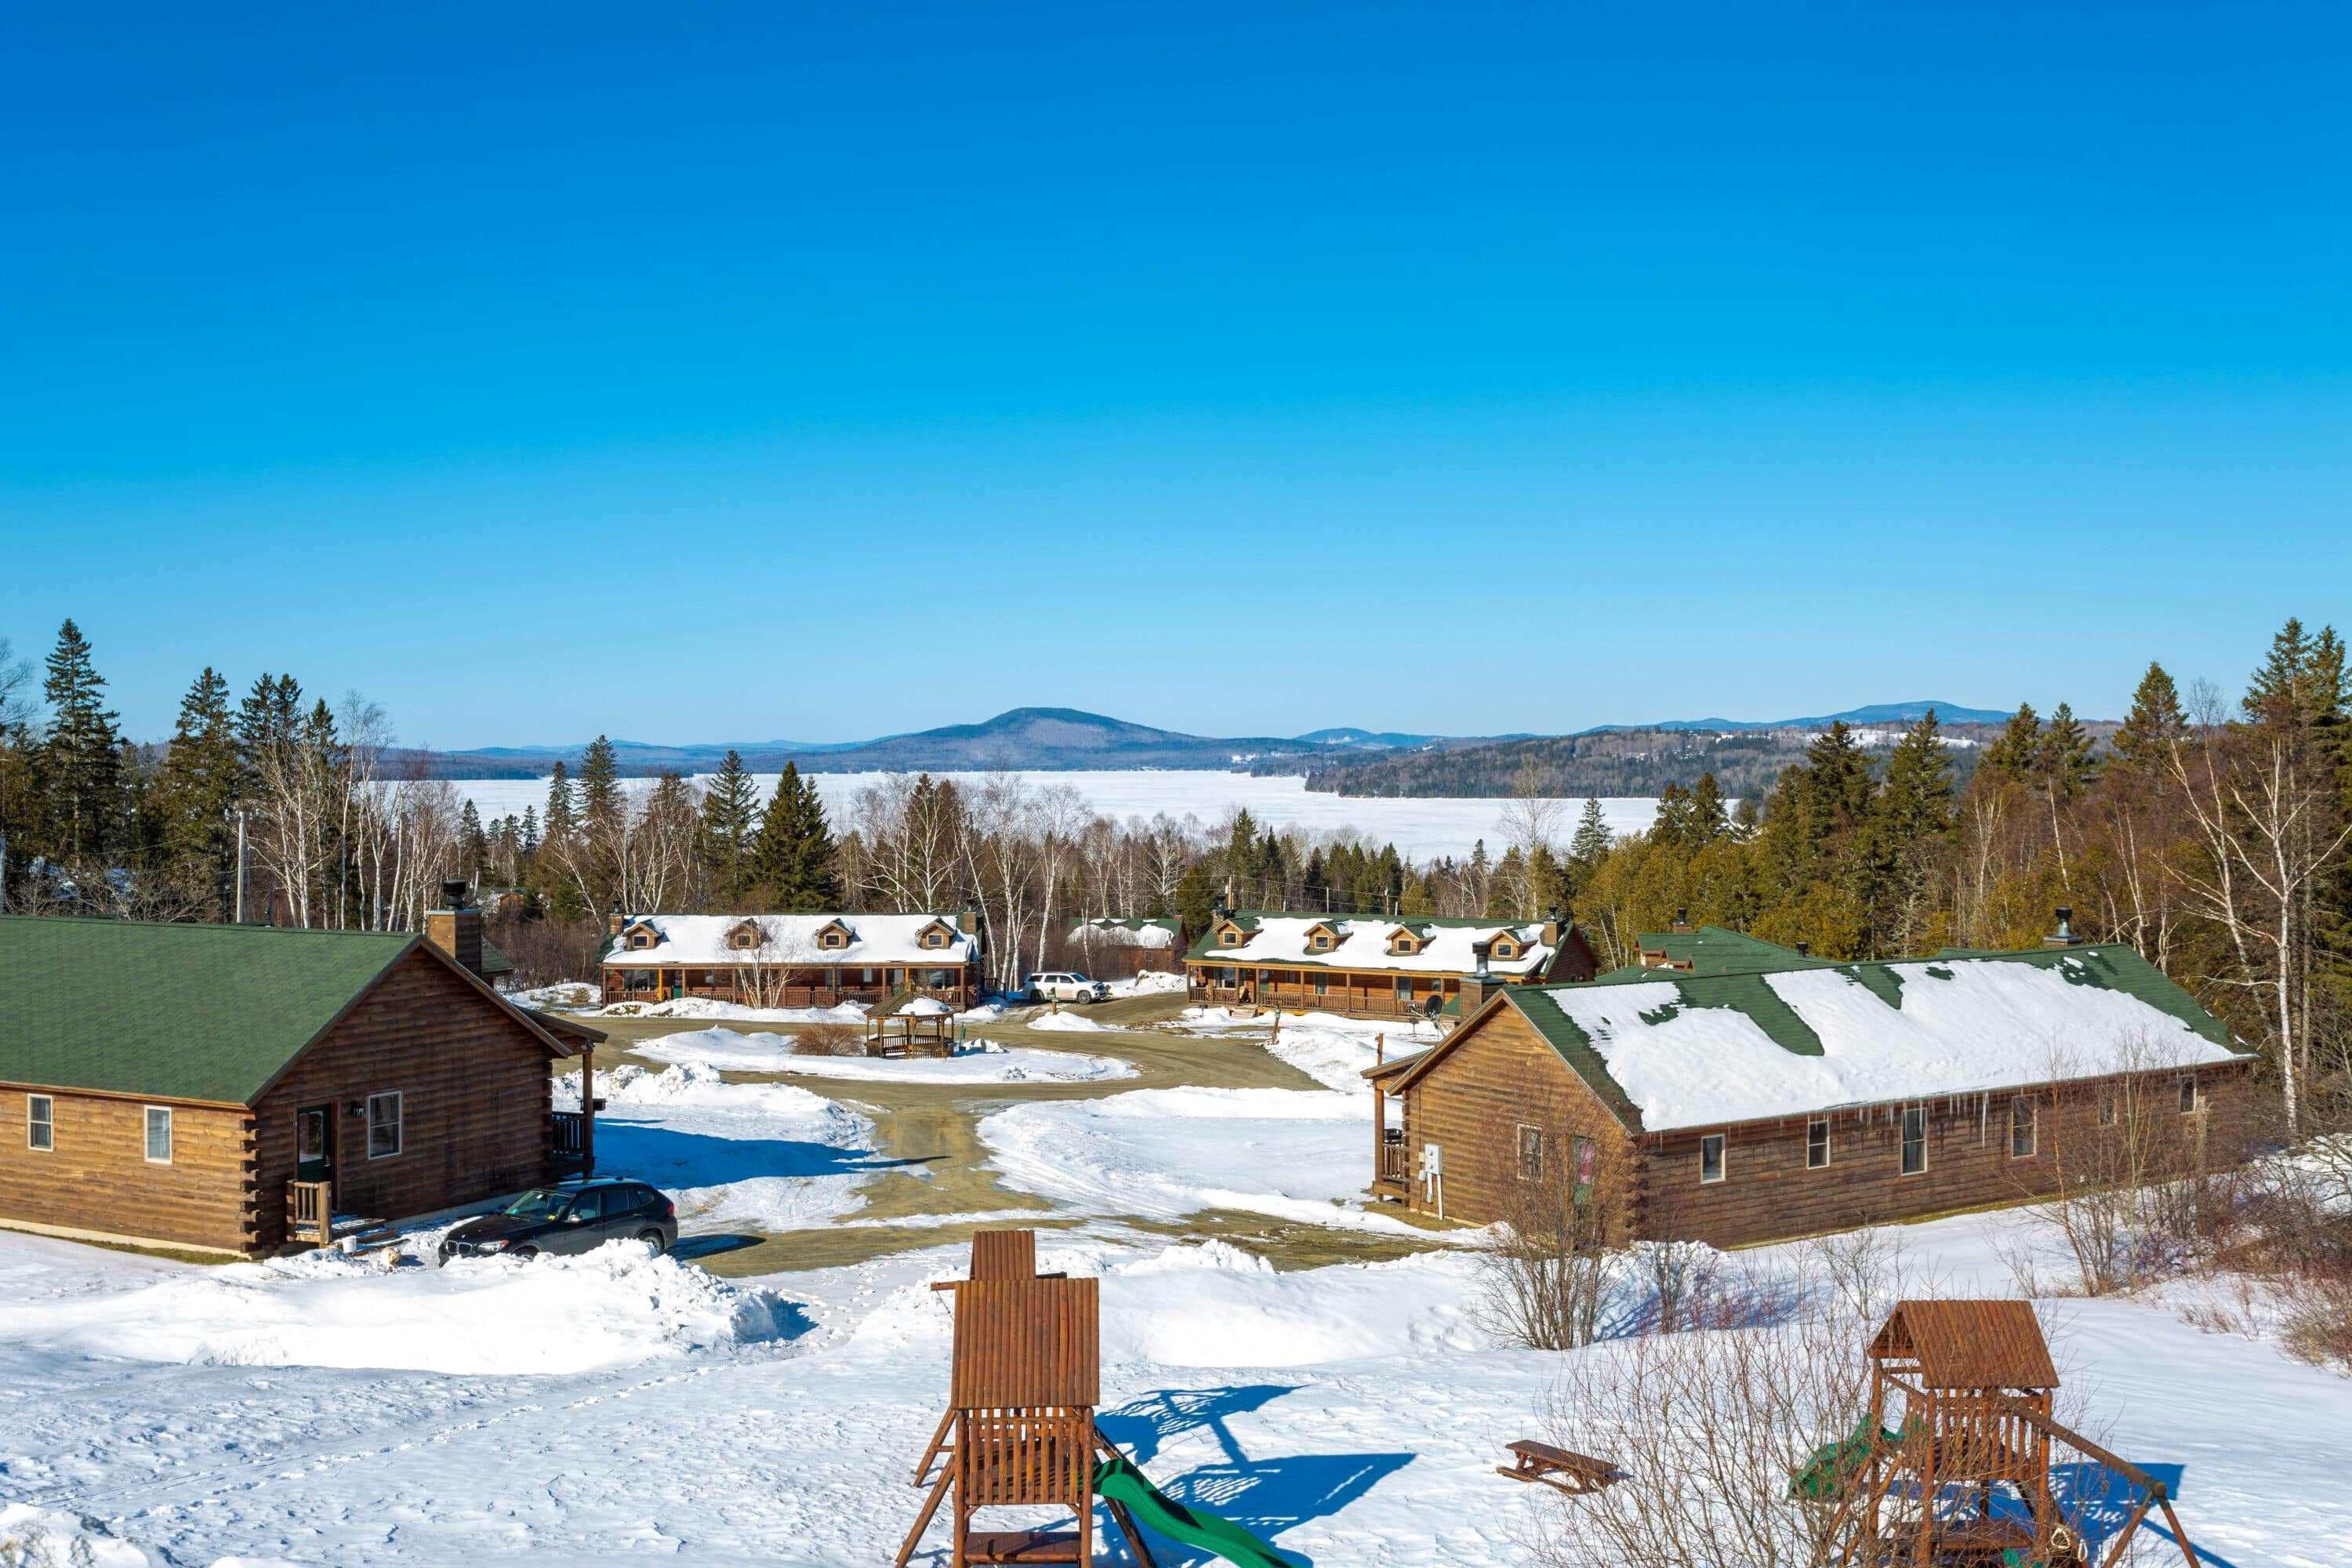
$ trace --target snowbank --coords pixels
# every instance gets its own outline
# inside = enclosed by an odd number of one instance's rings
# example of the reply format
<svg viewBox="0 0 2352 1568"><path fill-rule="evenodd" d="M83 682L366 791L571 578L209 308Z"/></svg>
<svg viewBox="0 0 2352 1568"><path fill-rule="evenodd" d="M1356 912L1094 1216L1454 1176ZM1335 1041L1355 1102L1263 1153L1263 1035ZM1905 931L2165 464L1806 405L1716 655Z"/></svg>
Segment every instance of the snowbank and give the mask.
<svg viewBox="0 0 2352 1568"><path fill-rule="evenodd" d="M1075 1011L1066 1010L1061 1012L1042 1011L1026 1021L1025 1027L1034 1031L1087 1033L1106 1032L1108 1027Z"/></svg>
<svg viewBox="0 0 2352 1568"><path fill-rule="evenodd" d="M1298 1367L1433 1351L1475 1352L1491 1343L1467 1319L1476 1260L1464 1254L1420 1254L1392 1263L1338 1266L1281 1275L1261 1258L1220 1241L1171 1246L1157 1255L1112 1265L1103 1275L1104 1360L1186 1367Z"/></svg>
<svg viewBox="0 0 2352 1568"><path fill-rule="evenodd" d="M774 1008L760 1009L719 999L684 997L656 1003L622 1002L597 1009L600 1016L663 1018L698 1018L807 1024L864 1024L870 1009L864 1004L844 1003L829 1007Z"/></svg>
<svg viewBox="0 0 2352 1568"><path fill-rule="evenodd" d="M982 1119L978 1132L1005 1185L1053 1198L1082 1212L1179 1218L1211 1207L1242 1210L1294 1221L1423 1236L1427 1233L1361 1206L1370 1132L1360 1097L1331 1091L1180 1088L1133 1091L1099 1100L1034 1102L1013 1106Z"/></svg>
<svg viewBox="0 0 2352 1568"><path fill-rule="evenodd" d="M731 1226L776 1232L814 1224L860 1206L856 1190L878 1172L870 1160L873 1125L867 1119L804 1089L782 1083L728 1083L714 1067L697 1062L671 1066L656 1074L629 1064L597 1074L597 1093L607 1101L596 1125L599 1173L638 1177L660 1186L677 1201L681 1226L704 1230ZM566 1109L579 1105L579 1078L575 1072L556 1079L556 1102Z"/></svg>
<svg viewBox="0 0 2352 1568"><path fill-rule="evenodd" d="M1187 989L1183 974L1161 971L1146 971L1124 979L1107 982L1113 996L1125 997L1182 993Z"/></svg>
<svg viewBox="0 0 2352 1568"><path fill-rule="evenodd" d="M508 1000L526 1009L583 1012L596 1009L602 990L596 984L584 982L565 982L544 986L505 993Z"/></svg>
<svg viewBox="0 0 2352 1568"><path fill-rule="evenodd" d="M1183 1032L1211 1038L1255 1038L1276 1056L1331 1089L1361 1094L1370 1092L1360 1075L1384 1057L1390 1059L1423 1050L1443 1037L1436 1025L1426 1021L1367 1019L1319 1012L1295 1015L1261 1012L1250 1016L1228 1008L1194 1006L1185 1009L1172 1026Z"/></svg>
<svg viewBox="0 0 2352 1568"><path fill-rule="evenodd" d="M784 1332L784 1305L772 1291L734 1286L631 1242L614 1242L581 1258L464 1259L433 1269L415 1261L389 1270L373 1256L317 1252L285 1259L188 1270L122 1290L0 1307L0 1339L56 1352L186 1364L396 1368L445 1373L568 1373L772 1339Z"/></svg>
<svg viewBox="0 0 2352 1568"><path fill-rule="evenodd" d="M152 1568L162 1561L105 1531L103 1528L69 1512L22 1503L0 1504L0 1564L20 1568Z"/></svg>
<svg viewBox="0 0 2352 1568"><path fill-rule="evenodd" d="M792 1037L770 1033L741 1034L721 1027L663 1037L632 1048L636 1055L661 1062L736 1071L755 1071L839 1079L917 1083L970 1083L1106 1080L1139 1076L1131 1064L1108 1057L1027 1048L1007 1048L991 1042L977 1042L949 1058L906 1057L891 1058L796 1055L791 1051Z"/></svg>

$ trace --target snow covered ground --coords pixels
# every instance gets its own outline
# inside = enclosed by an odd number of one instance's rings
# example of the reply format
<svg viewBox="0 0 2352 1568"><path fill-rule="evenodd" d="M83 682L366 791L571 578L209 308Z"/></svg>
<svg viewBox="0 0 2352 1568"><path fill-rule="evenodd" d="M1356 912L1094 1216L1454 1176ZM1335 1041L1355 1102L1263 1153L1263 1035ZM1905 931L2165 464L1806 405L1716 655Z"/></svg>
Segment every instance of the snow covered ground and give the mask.
<svg viewBox="0 0 2352 1568"><path fill-rule="evenodd" d="M468 1563L528 1554L563 1563L618 1563L655 1552L698 1563L816 1568L888 1561L920 1500L906 1480L945 1396L950 1310L926 1283L961 1273L961 1245L761 1282L777 1300L772 1336L665 1336L656 1297L608 1293L598 1269L539 1270L581 1287L589 1310L530 1313L544 1358L581 1369L512 1373L154 1359L108 1335L162 1284L223 1272L0 1234L0 1522L36 1509L101 1530L115 1563L210 1564L242 1556L344 1565ZM1550 1496L1494 1477L1506 1441L1538 1434L1559 1357L1487 1344L1470 1320L1475 1260L1456 1252L1279 1275L1231 1246L1177 1247L1045 1231L1040 1266L1102 1277L1104 1429L1177 1500L1215 1508L1318 1568L1427 1568L1517 1563L1525 1522ZM2234 1568L2329 1568L2352 1561L2352 1504L2339 1473L2352 1442L2352 1384L2286 1359L2269 1342L2199 1332L2156 1306L2105 1300L2059 1303L2044 1312L2063 1371L2124 1455L2172 1478L2179 1513L2209 1563ZM278 1285L293 1316L327 1326L363 1311L401 1312L420 1344L517 1334L475 1312L439 1318L404 1275L292 1273ZM1907 1250L1953 1290L2009 1289L1990 1249L2016 1216L1991 1215L1905 1229ZM597 1363L618 1314L635 1311L655 1352L627 1363ZM918 1563L944 1563L937 1528ZM362 1308L368 1289L397 1306Z"/></svg>
<svg viewBox="0 0 2352 1568"><path fill-rule="evenodd" d="M824 1024L864 1025L871 1011L865 1004L845 1003L827 1007L758 1008L714 998L682 997L656 1003L621 1002L595 1009L596 1016L656 1018L705 1019L812 1025Z"/></svg>
<svg viewBox="0 0 2352 1568"><path fill-rule="evenodd" d="M1246 807L1262 827L1329 831L1352 828L1378 843L1393 842L1401 853L1419 861L1444 854L1465 858L1481 837L1494 848L1508 837L1500 821L1507 801L1494 798L1452 797L1412 798L1350 797L1307 790L1302 775L1261 777L1210 770L1123 770L1116 771L1027 771L1017 775L1032 788L1073 787L1100 814L1120 821L1163 813L1180 821L1189 814L1210 825L1235 807ZM486 818L547 807L547 784L544 779L453 780ZM837 831L857 795L886 774L815 773L804 775L816 788ZM1654 797L1603 798L1604 819L1614 833L1646 830L1656 816ZM987 775L935 773L934 777L976 787ZM772 789L777 774L753 775L763 800ZM1565 821L1574 822L1581 799L1562 802ZM634 793L650 788L652 780L624 780Z"/></svg>
<svg viewBox="0 0 2352 1568"><path fill-rule="evenodd" d="M1428 1234L1363 1204L1369 1127L1361 1097L1337 1091L1190 1088L1138 1090L1093 1100L1027 1101L983 1118L978 1132L1003 1184L1049 1197L1075 1212L1177 1219L1208 1208L1235 1209L1289 1220L1421 1237Z"/></svg>
<svg viewBox="0 0 2352 1568"><path fill-rule="evenodd" d="M1417 1053L1444 1037L1434 1023L1360 1018L1320 1012L1299 1015L1260 1012L1252 1016L1241 1010L1208 1005L1186 1008L1169 1027L1204 1037L1253 1040L1330 1089L1362 1094L1370 1092L1360 1074L1382 1059Z"/></svg>
<svg viewBox="0 0 2352 1568"><path fill-rule="evenodd" d="M1132 1065L1110 1057L1000 1046L993 1042L976 1042L946 1058L914 1057L888 1058L798 1055L792 1053L792 1037L767 1032L744 1033L721 1027L661 1037L632 1047L634 1055L666 1063L703 1066L726 1071L780 1073L841 1079L912 1083L968 1084L1109 1080L1138 1076Z"/></svg>
<svg viewBox="0 0 2352 1568"><path fill-rule="evenodd" d="M597 1073L597 1095L607 1102L597 1119L596 1148L599 1174L637 1176L661 1186L676 1200L681 1228L708 1231L732 1226L775 1233L816 1224L860 1206L858 1188L886 1168L872 1157L872 1123L865 1117L807 1089L786 1084L728 1082L716 1068L698 1062L672 1066L656 1074L628 1064ZM576 1109L581 1091L577 1072L557 1079L556 1104Z"/></svg>

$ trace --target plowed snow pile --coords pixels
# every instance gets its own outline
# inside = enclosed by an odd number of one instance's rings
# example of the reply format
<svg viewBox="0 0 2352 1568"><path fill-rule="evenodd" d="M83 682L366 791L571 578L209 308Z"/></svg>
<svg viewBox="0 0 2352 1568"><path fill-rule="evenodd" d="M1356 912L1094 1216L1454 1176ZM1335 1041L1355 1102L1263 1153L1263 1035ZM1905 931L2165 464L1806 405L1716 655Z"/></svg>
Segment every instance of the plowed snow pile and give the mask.
<svg viewBox="0 0 2352 1568"><path fill-rule="evenodd" d="M909 1056L887 1058L795 1055L791 1036L714 1027L661 1037L632 1047L635 1054L657 1061L741 1072L766 1072L855 1080L934 1083L968 1083L1097 1080L1138 1076L1130 1064L1108 1057L1026 1048L1008 1048L991 1042L972 1042L946 1058Z"/></svg>
<svg viewBox="0 0 2352 1568"><path fill-rule="evenodd" d="M780 1337L783 1302L770 1290L738 1287L630 1242L614 1242L583 1257L467 1259L432 1269L410 1258L388 1270L376 1258L322 1252L170 1275L133 1289L0 1307L0 1340L89 1355L187 1364L393 1368L442 1373L571 1373Z"/></svg>

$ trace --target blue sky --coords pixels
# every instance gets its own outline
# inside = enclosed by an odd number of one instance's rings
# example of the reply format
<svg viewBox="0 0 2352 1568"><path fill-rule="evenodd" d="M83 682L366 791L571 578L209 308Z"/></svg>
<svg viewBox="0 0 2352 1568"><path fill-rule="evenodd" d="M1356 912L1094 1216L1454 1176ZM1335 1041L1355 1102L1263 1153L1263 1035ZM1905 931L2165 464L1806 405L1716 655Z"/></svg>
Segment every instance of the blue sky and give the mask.
<svg viewBox="0 0 2352 1568"><path fill-rule="evenodd" d="M0 633L38 654L68 614L91 636L130 729L160 733L199 665L367 692L423 743L852 738L1056 703L1210 733L1286 732L1336 723L1470 732L1709 713L1767 718L1907 697L2117 712L2147 659L2235 686L2283 617L2352 621L2352 125L2341 11L2246 6L662 7L521 5L20 10L0 51Z"/></svg>

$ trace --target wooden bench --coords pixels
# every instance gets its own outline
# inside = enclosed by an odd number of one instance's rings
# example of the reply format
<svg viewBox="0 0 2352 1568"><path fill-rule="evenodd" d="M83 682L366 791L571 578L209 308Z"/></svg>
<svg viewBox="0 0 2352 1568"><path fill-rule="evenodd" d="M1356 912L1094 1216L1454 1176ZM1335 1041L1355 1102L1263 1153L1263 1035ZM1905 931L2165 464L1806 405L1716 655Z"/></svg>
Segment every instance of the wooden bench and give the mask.
<svg viewBox="0 0 2352 1568"><path fill-rule="evenodd" d="M1497 1474L1516 1480L1549 1486L1569 1496L1589 1495L1625 1479L1625 1473L1611 1462L1532 1440L1519 1440L1507 1445L1516 1462L1510 1467L1497 1467Z"/></svg>
<svg viewBox="0 0 2352 1568"><path fill-rule="evenodd" d="M1079 1538L1074 1533L1024 1530L1002 1531L971 1531L965 1536L963 1556L968 1563L993 1564L1051 1563L1075 1564L1081 1561Z"/></svg>

